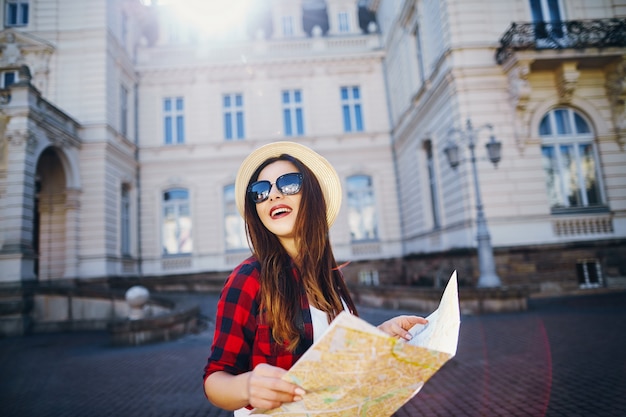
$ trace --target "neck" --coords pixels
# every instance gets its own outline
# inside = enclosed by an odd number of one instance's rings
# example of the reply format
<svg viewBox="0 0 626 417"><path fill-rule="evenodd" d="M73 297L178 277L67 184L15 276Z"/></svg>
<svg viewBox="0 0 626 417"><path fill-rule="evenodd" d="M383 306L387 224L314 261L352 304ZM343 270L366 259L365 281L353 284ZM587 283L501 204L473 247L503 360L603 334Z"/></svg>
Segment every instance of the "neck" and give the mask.
<svg viewBox="0 0 626 417"><path fill-rule="evenodd" d="M297 263L298 261L299 255L297 250L297 246L295 242L295 239L291 238L279 238L281 244L289 256Z"/></svg>

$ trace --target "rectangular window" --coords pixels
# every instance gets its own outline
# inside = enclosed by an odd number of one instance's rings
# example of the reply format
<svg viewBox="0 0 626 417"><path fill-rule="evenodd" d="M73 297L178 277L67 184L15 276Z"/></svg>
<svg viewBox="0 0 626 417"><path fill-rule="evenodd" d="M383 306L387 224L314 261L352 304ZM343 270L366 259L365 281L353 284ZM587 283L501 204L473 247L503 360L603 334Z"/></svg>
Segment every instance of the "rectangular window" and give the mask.
<svg viewBox="0 0 626 417"><path fill-rule="evenodd" d="M284 132L285 136L300 136L304 135L304 129L302 101L302 95L301 90L286 90L282 92L282 100L284 124Z"/></svg>
<svg viewBox="0 0 626 417"><path fill-rule="evenodd" d="M166 145L181 144L185 143L184 132L184 101L182 97L177 97L175 98L165 98L163 102L164 124L164 141Z"/></svg>
<svg viewBox="0 0 626 417"><path fill-rule="evenodd" d="M363 285L374 285L376 286L380 284L379 278L379 274L377 270L363 270L359 271L359 283Z"/></svg>
<svg viewBox="0 0 626 417"><path fill-rule="evenodd" d="M172 189L167 191L163 195L163 207L162 246L164 255L174 255L189 254L193 251L192 230L192 222L190 212L189 192L185 189Z"/></svg>
<svg viewBox="0 0 626 417"><path fill-rule="evenodd" d="M11 27L24 26L28 25L29 17L29 1L25 0L6 0L5 7L5 27Z"/></svg>
<svg viewBox="0 0 626 417"><path fill-rule="evenodd" d="M604 201L599 188L598 170L595 163L596 159L594 147L591 143L547 145L542 146L542 152L544 171L546 175L546 182L551 208L576 207L589 207L601 205Z"/></svg>
<svg viewBox="0 0 626 417"><path fill-rule="evenodd" d="M231 140L235 139L240 140L245 137L244 126L244 119L243 98L243 94L225 94L223 98L224 126L224 136L226 140Z"/></svg>
<svg viewBox="0 0 626 417"><path fill-rule="evenodd" d="M362 117L362 113L360 93L360 88L357 86L353 86L349 87L341 87L340 91L341 97L342 109L344 128L344 132L355 132L364 130Z"/></svg>
<svg viewBox="0 0 626 417"><path fill-rule="evenodd" d="M433 155L432 146L432 142L429 140L427 140L424 145L426 152L426 159L430 192L431 200L431 205L433 220L433 225L435 229L439 228L441 224L439 206L438 189L435 168L435 161Z"/></svg>
<svg viewBox="0 0 626 417"><path fill-rule="evenodd" d="M120 232L121 246L121 255L130 255L130 193L129 186L125 184L122 186L121 195L121 216L120 214L121 222Z"/></svg>
<svg viewBox="0 0 626 417"><path fill-rule="evenodd" d="M603 276L600 262L596 259L582 259L577 262L576 267L579 284L580 288L595 288L603 286Z"/></svg>
<svg viewBox="0 0 626 417"><path fill-rule="evenodd" d="M373 186L371 177L366 175L356 175L347 178L347 196L348 220L352 242L357 242L378 240L378 234L377 219Z"/></svg>
<svg viewBox="0 0 626 417"><path fill-rule="evenodd" d="M127 136L128 130L128 92L127 88L123 85L121 85L120 88L120 132L123 136Z"/></svg>
<svg viewBox="0 0 626 417"><path fill-rule="evenodd" d="M247 240L245 226L244 222L237 209L235 195L235 188L233 184L228 186L224 187L224 214L225 236L225 242L226 250L235 251L241 250L247 248Z"/></svg>
<svg viewBox="0 0 626 417"><path fill-rule="evenodd" d="M2 71L0 74L1 74L0 81L0 88L7 88L11 85L16 83L18 80L18 71L16 70L11 70L7 71Z"/></svg>
<svg viewBox="0 0 626 417"><path fill-rule="evenodd" d="M562 23L563 19L559 0L530 0L530 6L533 22L535 25L535 34L538 39L553 38L560 38L564 35Z"/></svg>
<svg viewBox="0 0 626 417"><path fill-rule="evenodd" d="M346 33L350 31L349 18L349 13L347 12L341 12L339 13L338 14L338 31L341 33Z"/></svg>
<svg viewBox="0 0 626 417"><path fill-rule="evenodd" d="M283 16L282 19L282 32L284 37L290 37L294 36L293 17L291 16Z"/></svg>

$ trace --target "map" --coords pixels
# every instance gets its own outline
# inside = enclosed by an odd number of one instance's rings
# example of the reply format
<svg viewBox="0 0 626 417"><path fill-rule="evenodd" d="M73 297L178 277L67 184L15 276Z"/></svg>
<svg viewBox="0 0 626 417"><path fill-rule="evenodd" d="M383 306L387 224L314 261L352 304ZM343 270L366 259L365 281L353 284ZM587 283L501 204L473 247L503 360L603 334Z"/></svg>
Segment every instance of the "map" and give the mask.
<svg viewBox="0 0 626 417"><path fill-rule="evenodd" d="M306 393L301 401L285 404L273 410L253 410L252 415L265 415L299 417L343 417L366 416L389 417L409 400L418 393L428 379L456 354L460 321L457 278L454 271L447 285L437 310L427 317L430 322L426 325L417 325L409 331L414 336L410 342L402 341L390 336L363 320L346 312L341 313L331 324L321 339L314 344L286 374L284 378L304 388Z"/></svg>

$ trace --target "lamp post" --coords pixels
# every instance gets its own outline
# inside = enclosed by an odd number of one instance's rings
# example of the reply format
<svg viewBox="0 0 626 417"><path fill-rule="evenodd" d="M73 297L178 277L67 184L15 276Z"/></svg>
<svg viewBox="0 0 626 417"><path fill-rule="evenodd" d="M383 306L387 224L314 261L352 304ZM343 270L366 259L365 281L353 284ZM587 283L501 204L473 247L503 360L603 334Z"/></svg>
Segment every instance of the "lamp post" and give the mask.
<svg viewBox="0 0 626 417"><path fill-rule="evenodd" d="M470 151L470 159L472 166L474 185L476 197L477 225L477 238L480 275L478 281L478 287L497 287L501 286L501 281L496 272L493 250L484 212L478 178L475 153L475 148L479 133L484 130L489 130L491 134L490 139L486 146L489 159L496 167L501 158L501 142L497 141L493 133L493 126L490 124L486 124L474 130L470 119L467 119L465 130L452 128L448 135L449 142L444 151L451 167L454 169L460 164L459 151L459 147L454 139L455 135L459 137L461 141L466 141Z"/></svg>

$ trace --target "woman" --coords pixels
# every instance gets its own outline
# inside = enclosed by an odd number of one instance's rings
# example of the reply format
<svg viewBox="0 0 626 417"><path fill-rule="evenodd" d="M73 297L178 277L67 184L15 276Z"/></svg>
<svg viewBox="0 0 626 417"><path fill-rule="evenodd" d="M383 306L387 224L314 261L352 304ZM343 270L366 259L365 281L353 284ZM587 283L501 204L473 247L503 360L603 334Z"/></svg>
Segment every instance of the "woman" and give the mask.
<svg viewBox="0 0 626 417"><path fill-rule="evenodd" d="M322 334L337 315L345 309L357 315L355 306L334 258L329 239L329 228L337 216L341 202L341 183L333 167L323 157L301 144L290 142L275 142L259 148L245 159L236 175L235 192L237 206L245 221L253 256L240 263L228 277L218 303L214 340L204 375L204 388L207 398L218 407L235 411L235 417L248 415L251 408L272 409L284 403L302 400L305 390L280 378ZM425 319L414 316L399 316L379 325L380 329L393 336L410 339L408 331L416 323L426 323Z"/></svg>

